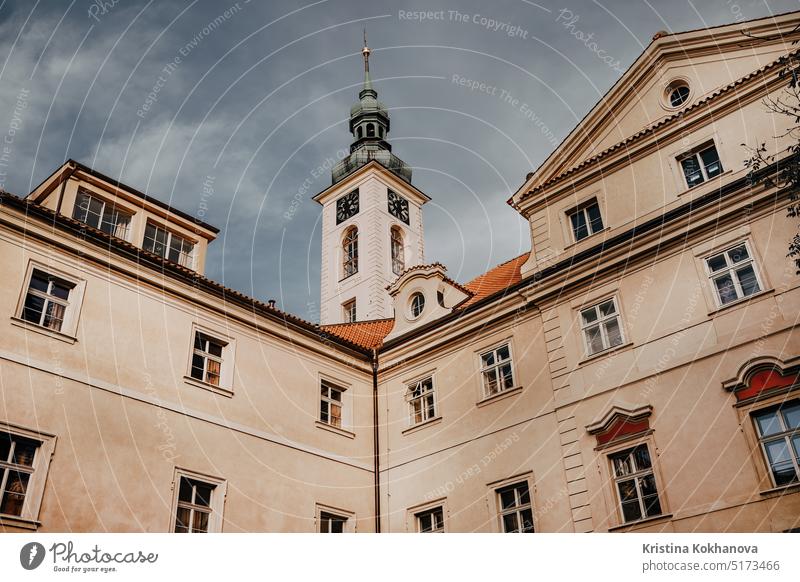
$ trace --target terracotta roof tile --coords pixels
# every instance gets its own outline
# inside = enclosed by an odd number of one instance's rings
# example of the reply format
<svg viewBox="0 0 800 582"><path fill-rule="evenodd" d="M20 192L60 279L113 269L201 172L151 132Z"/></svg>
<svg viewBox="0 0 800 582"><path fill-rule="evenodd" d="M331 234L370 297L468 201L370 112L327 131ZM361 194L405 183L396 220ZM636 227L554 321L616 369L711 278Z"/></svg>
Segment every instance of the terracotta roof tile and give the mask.
<svg viewBox="0 0 800 582"><path fill-rule="evenodd" d="M521 281L521 276L520 267L529 259L530 251L499 265L487 272L466 283L465 288L474 294L471 298L460 305L459 308L464 308L493 294L503 290Z"/></svg>
<svg viewBox="0 0 800 582"><path fill-rule="evenodd" d="M381 346L385 337L390 333L394 325L394 319L379 319L352 323L325 325L320 326L322 330L341 339L368 349L374 349Z"/></svg>

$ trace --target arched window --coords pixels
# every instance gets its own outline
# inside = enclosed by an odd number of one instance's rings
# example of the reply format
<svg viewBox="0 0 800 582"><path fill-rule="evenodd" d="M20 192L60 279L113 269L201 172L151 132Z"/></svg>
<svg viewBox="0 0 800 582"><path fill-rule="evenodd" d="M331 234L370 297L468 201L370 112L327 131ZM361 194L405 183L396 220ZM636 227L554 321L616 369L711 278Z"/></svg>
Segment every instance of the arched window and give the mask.
<svg viewBox="0 0 800 582"><path fill-rule="evenodd" d="M395 226L390 229L391 247L391 255L392 269L394 274L397 275L401 274L405 268L404 257L403 235L400 228Z"/></svg>
<svg viewBox="0 0 800 582"><path fill-rule="evenodd" d="M367 137L374 137L375 135L375 128L374 124L371 123L367 125Z"/></svg>
<svg viewBox="0 0 800 582"><path fill-rule="evenodd" d="M358 126L357 131L357 138L360 139L361 139L363 135L362 128L361 126Z"/></svg>
<svg viewBox="0 0 800 582"><path fill-rule="evenodd" d="M343 252L343 279L355 274L358 270L358 228L352 227L346 231L342 244Z"/></svg>
<svg viewBox="0 0 800 582"><path fill-rule="evenodd" d="M379 137L382 139L384 136L384 130L382 126L379 126Z"/></svg>

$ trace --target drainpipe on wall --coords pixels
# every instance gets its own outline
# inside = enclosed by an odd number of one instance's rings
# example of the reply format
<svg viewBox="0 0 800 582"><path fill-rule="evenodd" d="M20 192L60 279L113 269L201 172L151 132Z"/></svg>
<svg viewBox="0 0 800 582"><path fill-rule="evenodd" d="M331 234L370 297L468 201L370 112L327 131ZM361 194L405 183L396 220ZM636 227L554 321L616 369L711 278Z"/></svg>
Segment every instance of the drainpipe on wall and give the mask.
<svg viewBox="0 0 800 582"><path fill-rule="evenodd" d="M66 184L76 170L77 166L71 163L69 172L63 179L61 185L59 196L55 213L60 214L62 203L64 193Z"/></svg>
<svg viewBox="0 0 800 582"><path fill-rule="evenodd" d="M380 502L380 465L379 456L380 452L379 448L378 403L378 354L376 349L373 349L372 367L373 387L373 437L374 449L373 453L374 459L374 498L375 520L375 533L381 533Z"/></svg>

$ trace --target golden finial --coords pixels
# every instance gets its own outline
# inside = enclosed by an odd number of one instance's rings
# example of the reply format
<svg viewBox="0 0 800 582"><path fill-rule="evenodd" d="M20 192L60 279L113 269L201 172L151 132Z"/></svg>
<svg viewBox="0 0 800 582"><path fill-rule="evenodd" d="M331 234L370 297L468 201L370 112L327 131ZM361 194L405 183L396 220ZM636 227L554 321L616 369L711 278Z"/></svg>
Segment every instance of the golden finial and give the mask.
<svg viewBox="0 0 800 582"><path fill-rule="evenodd" d="M364 28L363 37L364 35L364 44L362 50L362 54L364 58L365 72L369 72L369 58L371 51L367 45L367 41L366 28Z"/></svg>

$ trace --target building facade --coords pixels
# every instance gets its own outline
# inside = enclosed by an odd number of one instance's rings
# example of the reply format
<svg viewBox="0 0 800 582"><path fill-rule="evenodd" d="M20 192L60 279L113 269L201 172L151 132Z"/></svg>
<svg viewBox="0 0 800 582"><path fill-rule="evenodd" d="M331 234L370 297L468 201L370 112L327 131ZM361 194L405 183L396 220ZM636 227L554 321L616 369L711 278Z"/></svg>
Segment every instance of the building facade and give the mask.
<svg viewBox="0 0 800 582"><path fill-rule="evenodd" d="M4 531L559 532L653 531L778 532L800 529L800 280L785 250L798 225L786 216L789 194L751 179L741 144L765 143L771 152L786 148L788 120L767 113L763 100L781 93L786 81L778 73L798 34L799 13L741 24L675 34L660 33L616 84L508 202L530 222L531 250L462 285L451 279L441 264L424 264L421 207L429 198L411 184L411 171L388 149L388 114L371 85L365 47L365 85L351 114L352 152L334 171L331 187L316 196L323 213L321 325L307 322L204 278L205 251L218 230L71 160L24 199L3 193L0 208L0 304L7 314L0 343L0 526Z"/></svg>

